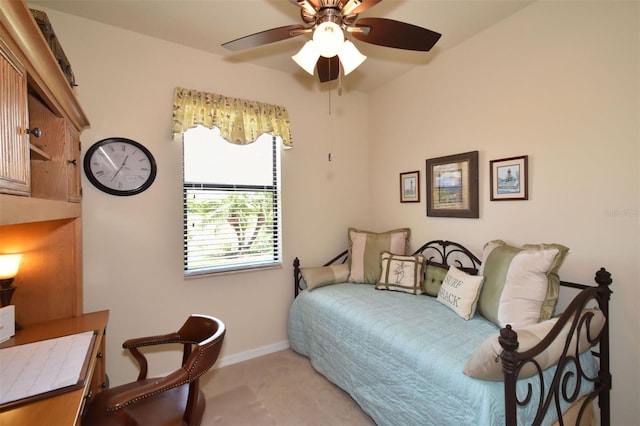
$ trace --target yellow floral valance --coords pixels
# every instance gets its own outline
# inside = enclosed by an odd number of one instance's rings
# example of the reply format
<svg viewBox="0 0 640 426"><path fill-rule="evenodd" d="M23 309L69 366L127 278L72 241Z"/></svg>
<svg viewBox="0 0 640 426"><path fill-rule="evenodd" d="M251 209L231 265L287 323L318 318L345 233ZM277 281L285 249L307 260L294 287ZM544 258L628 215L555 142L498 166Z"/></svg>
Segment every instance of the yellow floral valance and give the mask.
<svg viewBox="0 0 640 426"><path fill-rule="evenodd" d="M223 138L230 142L238 144L248 144L254 142L261 134L266 133L281 137L285 147L292 147L292 141L288 113L284 107L209 93L176 87L174 97L172 131L175 135L199 125L209 128L218 127Z"/></svg>

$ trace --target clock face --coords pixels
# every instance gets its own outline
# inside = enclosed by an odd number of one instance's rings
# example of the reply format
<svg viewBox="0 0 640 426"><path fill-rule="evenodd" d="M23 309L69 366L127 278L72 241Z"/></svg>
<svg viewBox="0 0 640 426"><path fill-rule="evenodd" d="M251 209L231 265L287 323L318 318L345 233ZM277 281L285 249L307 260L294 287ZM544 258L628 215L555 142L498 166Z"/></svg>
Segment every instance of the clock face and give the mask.
<svg viewBox="0 0 640 426"><path fill-rule="evenodd" d="M111 195L126 196L137 194L149 188L155 179L157 169L155 161L151 153L141 144L133 140L122 138L108 138L95 143L87 152L84 159L84 169L87 177L95 187Z"/></svg>

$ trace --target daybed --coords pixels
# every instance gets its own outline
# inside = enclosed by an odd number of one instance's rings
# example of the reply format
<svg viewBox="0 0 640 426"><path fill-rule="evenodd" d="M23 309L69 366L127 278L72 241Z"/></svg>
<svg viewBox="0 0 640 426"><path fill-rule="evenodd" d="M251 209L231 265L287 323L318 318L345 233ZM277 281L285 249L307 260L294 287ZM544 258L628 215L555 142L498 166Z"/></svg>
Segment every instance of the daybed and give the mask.
<svg viewBox="0 0 640 426"><path fill-rule="evenodd" d="M490 252L497 247L516 256L551 248L550 244L514 248L500 241L487 244L482 261L459 243L438 240L426 243L410 256L393 255L407 250L408 242L389 242L388 251L376 252L357 238L359 230L349 229L350 248L320 268L302 268L297 257L294 262L295 300L291 307L288 326L289 342L293 350L310 358L314 368L349 394L378 425L464 425L597 424L594 402L598 400L600 424L609 425L609 393L610 389L608 311L610 275L603 267L596 273L595 286L560 281L557 272L566 251L544 272L550 283L540 310L548 313L535 320L535 324L495 325L509 316L508 308L498 307L498 319L489 320L492 314L485 292L495 292L490 275L496 273L495 259ZM481 281L470 312L460 312L446 300L460 302L466 296L449 287L453 296L443 289L452 282L464 288L473 279ZM552 318L555 302L548 303L548 297L557 299L559 287L552 285L554 280L562 286L580 290L563 314ZM362 284L364 278L352 276L370 273L366 263L377 256L379 260L375 285ZM524 308L512 305L515 322L521 321ZM389 234L364 233L365 238L389 238ZM449 267L456 272L467 276L452 281ZM508 299L506 284L502 290L501 303ZM517 272L514 260L507 269ZM364 246L372 253L361 254ZM522 286L516 292L522 295Z"/></svg>

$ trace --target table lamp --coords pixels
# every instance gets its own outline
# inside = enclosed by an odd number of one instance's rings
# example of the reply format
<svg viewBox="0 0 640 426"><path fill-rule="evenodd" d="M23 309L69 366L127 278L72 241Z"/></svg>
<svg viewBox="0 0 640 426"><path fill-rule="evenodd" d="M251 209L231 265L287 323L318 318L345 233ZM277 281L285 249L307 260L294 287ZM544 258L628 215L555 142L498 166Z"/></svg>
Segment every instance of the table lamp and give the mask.
<svg viewBox="0 0 640 426"><path fill-rule="evenodd" d="M12 295L16 288L16 287L12 285L14 279L18 272L22 255L20 254L8 254L4 255L0 255L0 301L2 307L8 306L10 303Z"/></svg>

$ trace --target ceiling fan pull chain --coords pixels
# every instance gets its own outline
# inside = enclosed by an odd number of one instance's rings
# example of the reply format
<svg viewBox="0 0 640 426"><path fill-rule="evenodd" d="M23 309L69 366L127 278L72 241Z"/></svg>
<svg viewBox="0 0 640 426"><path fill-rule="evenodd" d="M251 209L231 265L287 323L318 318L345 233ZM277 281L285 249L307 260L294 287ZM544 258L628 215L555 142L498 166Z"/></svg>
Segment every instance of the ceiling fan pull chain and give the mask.
<svg viewBox="0 0 640 426"><path fill-rule="evenodd" d="M328 114L329 126L329 146L328 161L331 162L332 160L332 148L333 136L332 113L332 99L331 95L332 87L331 89L332 82L329 82L329 90L328 92L329 100L328 104L329 108Z"/></svg>

